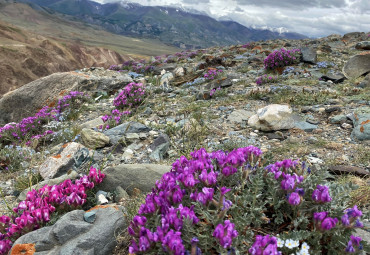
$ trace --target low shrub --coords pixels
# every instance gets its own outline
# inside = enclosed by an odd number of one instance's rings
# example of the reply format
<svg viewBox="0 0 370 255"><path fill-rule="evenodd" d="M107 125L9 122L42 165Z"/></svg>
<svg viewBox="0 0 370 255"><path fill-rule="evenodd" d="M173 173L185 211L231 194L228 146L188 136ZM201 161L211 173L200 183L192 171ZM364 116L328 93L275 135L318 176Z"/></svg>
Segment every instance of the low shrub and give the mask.
<svg viewBox="0 0 370 255"><path fill-rule="evenodd" d="M264 61L265 70L266 69L271 70L275 69L279 67L284 67L293 64L298 63L300 59L300 54L301 54L299 49L295 49L287 50L283 48L279 49L281 50L276 50L269 54Z"/></svg>
<svg viewBox="0 0 370 255"><path fill-rule="evenodd" d="M326 178L330 175L325 171L312 171L304 161L286 159L264 167L261 164L261 150L251 145L228 152L220 151L209 153L204 149L192 152L190 160L183 156L173 163L171 171L165 174L148 195L130 224L128 232L133 237L129 252L135 254L257 254L340 254L369 248L360 238L352 235L356 227L362 227L361 219L362 213L356 206L350 208L347 202L349 197L344 190L352 188L334 183L326 183Z"/></svg>

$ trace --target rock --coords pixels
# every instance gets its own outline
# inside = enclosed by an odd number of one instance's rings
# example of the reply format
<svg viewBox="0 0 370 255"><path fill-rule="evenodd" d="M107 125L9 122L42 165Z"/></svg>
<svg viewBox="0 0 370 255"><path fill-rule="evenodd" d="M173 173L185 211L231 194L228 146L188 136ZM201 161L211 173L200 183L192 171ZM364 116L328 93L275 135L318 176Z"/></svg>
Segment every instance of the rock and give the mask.
<svg viewBox="0 0 370 255"><path fill-rule="evenodd" d="M103 171L106 175L103 181L98 187L103 190L110 192L112 192L119 186L126 190L129 195L132 195L133 189L136 188L144 192L150 192L155 184L156 180L160 180L163 174L170 171L171 167L166 165L146 164L123 164L108 168Z"/></svg>
<svg viewBox="0 0 370 255"><path fill-rule="evenodd" d="M370 72L370 54L367 54L363 55L358 55L354 56L348 60L344 66L342 71L344 75L348 78L357 78L369 72Z"/></svg>
<svg viewBox="0 0 370 255"><path fill-rule="evenodd" d="M81 138L84 145L89 148L94 149L102 148L109 144L110 140L109 137L100 132L95 131L91 129L85 128L81 130Z"/></svg>
<svg viewBox="0 0 370 255"><path fill-rule="evenodd" d="M84 220L89 223L94 223L96 219L96 211L92 211L90 212L86 212L84 215Z"/></svg>
<svg viewBox="0 0 370 255"><path fill-rule="evenodd" d="M347 166L339 165L335 165L333 166L329 166L328 169L329 171L334 173L337 174L349 174L358 175L356 176L364 177L370 174L370 172L363 168L355 166Z"/></svg>
<svg viewBox="0 0 370 255"><path fill-rule="evenodd" d="M362 107L355 112L353 121L354 127L351 136L356 138L361 141L366 140L370 140L370 107Z"/></svg>
<svg viewBox="0 0 370 255"><path fill-rule="evenodd" d="M137 133L129 133L125 134L125 137L126 141L131 142L129 143L136 141L134 140L139 140L140 138L139 134Z"/></svg>
<svg viewBox="0 0 370 255"><path fill-rule="evenodd" d="M80 210L74 210L64 215L52 226L44 227L26 234L17 239L14 244L26 244L31 243L35 244L36 254L53 254L57 255L84 254L105 255L112 254L116 243L116 234L128 225L120 208L116 206L103 207L97 206L88 212L95 212L95 220L91 223L84 221L86 211Z"/></svg>
<svg viewBox="0 0 370 255"><path fill-rule="evenodd" d="M75 72L66 72L64 73L56 73L34 81L23 86L3 96L0 100L0 123L7 123L13 121L17 121L34 114L45 105L51 105L56 104L61 95L68 93L70 91L91 91L91 92L104 90L108 92L110 91L117 90L133 80L126 74L121 74L114 78L83 75ZM27 111L23 110L25 105L27 105Z"/></svg>
<svg viewBox="0 0 370 255"><path fill-rule="evenodd" d="M293 128L295 125L294 121L292 117L292 110L289 105L272 104L258 110L256 115L251 116L248 121L248 125L256 129L264 131L269 131L289 129Z"/></svg>
<svg viewBox="0 0 370 255"><path fill-rule="evenodd" d="M100 128L98 127L104 124L104 123L102 119L100 118L102 117L97 117L99 118L96 118L82 124L81 127L82 129L87 128L91 129L98 128Z"/></svg>
<svg viewBox="0 0 370 255"><path fill-rule="evenodd" d="M169 137L165 134L162 134L158 136L150 146L149 148L153 151L152 152L149 157L150 157L150 159L155 161L158 162L162 161L164 159L165 155L169 149L170 145L170 141Z"/></svg>
<svg viewBox="0 0 370 255"><path fill-rule="evenodd" d="M331 81L336 84L339 83L343 82L346 78L342 73L338 72L339 73L329 73L325 75L321 76L321 79L325 81Z"/></svg>
<svg viewBox="0 0 370 255"><path fill-rule="evenodd" d="M34 185L27 189L21 192L17 199L20 201L22 201L26 199L26 196L29 191L34 189L37 190L47 185L51 186L60 184L61 183L68 179L73 180L79 177L79 175L76 171L72 171L68 173L61 176L57 178L46 180Z"/></svg>
<svg viewBox="0 0 370 255"><path fill-rule="evenodd" d="M302 61L306 63L316 64L317 60L317 56L316 49L309 47L303 47L305 48L301 48L302 57Z"/></svg>
<svg viewBox="0 0 370 255"><path fill-rule="evenodd" d="M77 152L75 153L73 157L75 162L73 168L78 169L80 167L90 159L90 153L88 149L86 148L82 148Z"/></svg>
<svg viewBox="0 0 370 255"><path fill-rule="evenodd" d="M226 88L232 86L233 84L232 80L230 78L227 78L223 79L215 80L208 84L205 88L206 90L210 90L220 88Z"/></svg>
<svg viewBox="0 0 370 255"><path fill-rule="evenodd" d="M346 121L347 120L347 116L345 115L336 115L329 118L329 123L334 124L340 124Z"/></svg>
<svg viewBox="0 0 370 255"><path fill-rule="evenodd" d="M296 121L295 124L295 128L297 128L305 131L306 132L311 132L319 127L316 125L314 125L305 121Z"/></svg>
<svg viewBox="0 0 370 255"><path fill-rule="evenodd" d="M185 71L183 67L177 67L174 71L175 76L177 77L181 77L185 75Z"/></svg>
<svg viewBox="0 0 370 255"><path fill-rule="evenodd" d="M174 75L173 74L169 72L170 73L165 73L161 78L160 82L160 86L164 89L163 90L167 91L170 86L170 82L174 79Z"/></svg>
<svg viewBox="0 0 370 255"><path fill-rule="evenodd" d="M243 109L239 109L232 112L228 117L228 121L233 122L231 123L236 123L240 124L244 121L248 121L248 120L253 114L253 112L244 110Z"/></svg>
<svg viewBox="0 0 370 255"><path fill-rule="evenodd" d="M127 201L131 198L130 197L126 191L120 186L117 186L117 187L114 193L115 195L114 201L117 203Z"/></svg>
<svg viewBox="0 0 370 255"><path fill-rule="evenodd" d="M356 49L363 50L370 50L370 41L363 41L358 43L357 43L355 47Z"/></svg>
<svg viewBox="0 0 370 255"><path fill-rule="evenodd" d="M357 85L357 87L364 88L370 88L370 73L368 74L367 74L365 78L361 83Z"/></svg>
<svg viewBox="0 0 370 255"><path fill-rule="evenodd" d="M136 122L127 122L108 130L103 133L110 138L110 142L113 144L117 144L124 134L129 133L145 133L150 131L150 128L140 123Z"/></svg>
<svg viewBox="0 0 370 255"><path fill-rule="evenodd" d="M73 142L63 145L61 152L54 156L51 156L46 159L44 163L40 166L39 171L40 175L46 180L55 178L67 173L67 171L71 169L75 162L74 157L73 159L74 154L78 152L82 148L84 148L84 146L78 143Z"/></svg>

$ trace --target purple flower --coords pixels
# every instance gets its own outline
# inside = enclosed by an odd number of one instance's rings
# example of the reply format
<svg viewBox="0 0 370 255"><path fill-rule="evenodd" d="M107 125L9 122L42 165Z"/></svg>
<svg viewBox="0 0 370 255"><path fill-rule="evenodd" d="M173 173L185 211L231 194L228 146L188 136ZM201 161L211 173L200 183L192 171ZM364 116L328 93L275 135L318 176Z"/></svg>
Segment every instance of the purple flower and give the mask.
<svg viewBox="0 0 370 255"><path fill-rule="evenodd" d="M301 201L301 198L299 194L295 192L291 193L288 200L289 204L294 205L299 205Z"/></svg>
<svg viewBox="0 0 370 255"><path fill-rule="evenodd" d="M332 199L329 194L329 188L326 186L317 185L317 189L314 190L312 196L312 198L314 201L323 203L330 202Z"/></svg>
<svg viewBox="0 0 370 255"><path fill-rule="evenodd" d="M213 236L219 241L220 245L224 248L229 248L232 244L232 239L238 236L238 232L235 229L235 225L228 220L224 220L224 225L222 224L217 225L213 233Z"/></svg>
<svg viewBox="0 0 370 255"><path fill-rule="evenodd" d="M329 212L318 212L314 213L314 220L316 221L320 221L320 222L322 221L327 217L328 213Z"/></svg>
<svg viewBox="0 0 370 255"><path fill-rule="evenodd" d="M324 230L329 230L335 227L337 222L338 222L338 219L334 218L335 219L328 217L324 219L321 224L321 228Z"/></svg>

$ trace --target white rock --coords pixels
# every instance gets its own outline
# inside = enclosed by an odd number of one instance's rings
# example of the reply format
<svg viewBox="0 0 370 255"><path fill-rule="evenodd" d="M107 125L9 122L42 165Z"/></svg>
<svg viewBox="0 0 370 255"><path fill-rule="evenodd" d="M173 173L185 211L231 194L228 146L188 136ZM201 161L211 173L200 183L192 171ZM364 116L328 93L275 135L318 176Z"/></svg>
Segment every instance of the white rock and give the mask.
<svg viewBox="0 0 370 255"><path fill-rule="evenodd" d="M248 121L248 125L256 129L264 131L269 131L289 129L293 128L295 126L293 117L292 116L292 110L290 106L286 105L273 104L262 108L258 110L256 114L250 117Z"/></svg>

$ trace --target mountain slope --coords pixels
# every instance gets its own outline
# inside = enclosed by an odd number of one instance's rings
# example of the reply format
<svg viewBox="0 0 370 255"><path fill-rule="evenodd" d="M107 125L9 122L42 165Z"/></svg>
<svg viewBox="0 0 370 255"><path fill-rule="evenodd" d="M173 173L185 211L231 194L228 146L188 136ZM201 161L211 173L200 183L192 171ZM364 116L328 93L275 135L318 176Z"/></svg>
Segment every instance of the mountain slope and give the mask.
<svg viewBox="0 0 370 255"><path fill-rule="evenodd" d="M25 4L0 2L0 78L0 97L4 94L36 79L57 72L64 72L91 66L108 68L110 65L120 63L131 58L142 58L174 52L179 50L154 41L144 41L112 34L102 30L97 30L91 25L87 26L78 22L66 21L53 14L49 14L42 9L36 10Z"/></svg>
<svg viewBox="0 0 370 255"><path fill-rule="evenodd" d="M259 30L245 27L235 22L223 21L218 21L208 16L200 14L195 14L171 7L143 6L137 4L120 2L105 4L101 4L87 0L23 0L29 1L57 12L73 16L91 24L95 24L103 27L109 31L120 34L150 38L157 38L163 42L178 46L190 48L203 48L218 45L225 45L243 43L250 41L281 38L304 38L304 35L294 34L281 34L267 30Z"/></svg>

